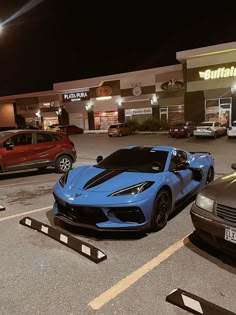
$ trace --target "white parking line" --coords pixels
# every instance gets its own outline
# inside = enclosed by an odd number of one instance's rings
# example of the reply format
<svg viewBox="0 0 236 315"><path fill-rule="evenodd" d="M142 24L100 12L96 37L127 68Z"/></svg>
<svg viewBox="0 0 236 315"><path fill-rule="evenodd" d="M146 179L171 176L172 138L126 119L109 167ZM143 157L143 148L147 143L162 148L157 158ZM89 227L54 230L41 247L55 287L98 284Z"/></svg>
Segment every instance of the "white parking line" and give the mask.
<svg viewBox="0 0 236 315"><path fill-rule="evenodd" d="M116 284L112 287L87 304L94 310L98 310L104 305L113 299L121 293L130 287L143 276L150 271L156 267L162 262L164 261L187 243L190 242L188 238L189 234L183 238L178 241L166 249L161 253L157 256L121 280Z"/></svg>
<svg viewBox="0 0 236 315"><path fill-rule="evenodd" d="M37 212L47 210L52 209L52 206L48 207L46 207L33 210L27 211L28 212L24 212L17 214L16 214L9 216L0 218L0 222L12 219L18 217L26 215Z"/></svg>

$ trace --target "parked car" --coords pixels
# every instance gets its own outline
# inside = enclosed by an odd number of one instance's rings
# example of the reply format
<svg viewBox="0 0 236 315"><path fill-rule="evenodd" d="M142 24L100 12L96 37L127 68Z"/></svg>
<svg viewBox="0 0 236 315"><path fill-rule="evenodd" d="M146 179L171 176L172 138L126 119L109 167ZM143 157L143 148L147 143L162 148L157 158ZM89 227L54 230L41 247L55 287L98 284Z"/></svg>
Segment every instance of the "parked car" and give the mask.
<svg viewBox="0 0 236 315"><path fill-rule="evenodd" d="M76 160L76 150L73 143L66 134L37 130L18 130L17 129L0 132L0 173L4 172L17 171L36 168L39 169L44 169L49 166L53 167L60 173L64 173L71 169L72 165Z"/></svg>
<svg viewBox="0 0 236 315"><path fill-rule="evenodd" d="M58 128L60 131L64 132L69 135L78 134L82 134L84 133L84 129L79 127L75 125L59 125Z"/></svg>
<svg viewBox="0 0 236 315"><path fill-rule="evenodd" d="M18 129L25 129L38 130L39 128L39 127L28 124L24 124L26 125L20 125L15 128Z"/></svg>
<svg viewBox="0 0 236 315"><path fill-rule="evenodd" d="M231 125L231 127L229 127L227 131L228 139L232 139L232 138L236 137L236 121L233 121Z"/></svg>
<svg viewBox="0 0 236 315"><path fill-rule="evenodd" d="M128 125L129 124L123 123L116 123L118 124L113 124L109 126L108 131L108 136L110 137L115 136L119 136L119 137L133 134L133 128Z"/></svg>
<svg viewBox="0 0 236 315"><path fill-rule="evenodd" d="M84 165L72 169L60 178L53 188L53 195L55 199L53 210L55 224L67 223L75 226L104 231L126 231L130 230L137 231L148 231L153 232L162 229L166 224L171 213L183 202L196 195L199 190L214 179L214 160L210 153L190 152L177 148L165 146L134 146L130 145L114 152L105 158L98 156L96 165Z"/></svg>
<svg viewBox="0 0 236 315"><path fill-rule="evenodd" d="M236 193L235 195L236 187L236 163L230 165L234 171L217 179L208 185L197 195L196 199L191 208L190 212L192 221L197 233L202 240L217 249L225 253L236 255Z"/></svg>
<svg viewBox="0 0 236 315"><path fill-rule="evenodd" d="M60 127L59 129L60 124L51 124L53 125L49 125L46 129L46 131L56 132L60 131Z"/></svg>
<svg viewBox="0 0 236 315"><path fill-rule="evenodd" d="M205 122L201 122L198 126L197 124L195 131L194 129L194 136L197 137L211 137L216 138L227 134L227 128L224 126L219 123L221 122L215 121L203 121Z"/></svg>
<svg viewBox="0 0 236 315"><path fill-rule="evenodd" d="M191 121L181 121L176 123L170 127L169 131L169 135L172 137L189 137L193 136L193 133L195 129L195 122Z"/></svg>

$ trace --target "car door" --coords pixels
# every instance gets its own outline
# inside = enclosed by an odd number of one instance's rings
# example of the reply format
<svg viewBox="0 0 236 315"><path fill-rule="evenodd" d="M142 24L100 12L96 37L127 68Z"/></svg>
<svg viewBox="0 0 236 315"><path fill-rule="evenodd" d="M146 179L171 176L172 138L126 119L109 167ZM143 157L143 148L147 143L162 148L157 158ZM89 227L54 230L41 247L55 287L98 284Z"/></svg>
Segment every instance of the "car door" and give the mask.
<svg viewBox="0 0 236 315"><path fill-rule="evenodd" d="M174 182L174 188L176 195L176 201L177 201L183 198L194 190L196 189L199 184L198 183L193 181L192 178L192 170L187 167L178 170L178 166L182 164L183 165L188 162L187 153L181 150L175 150L172 152L169 169L173 173L175 177Z"/></svg>
<svg viewBox="0 0 236 315"><path fill-rule="evenodd" d="M25 133L22 132L15 135L11 137L4 141L2 151L2 163L5 170L10 171L25 169L26 169L30 159L30 157L32 154L32 133L29 132Z"/></svg>
<svg viewBox="0 0 236 315"><path fill-rule="evenodd" d="M38 133L34 133L33 138L32 153L33 151L32 158L32 162L33 162L39 166L45 163L49 165L55 158L56 153L54 153L58 151L56 148L56 144L54 140L51 133L43 132L36 132Z"/></svg>

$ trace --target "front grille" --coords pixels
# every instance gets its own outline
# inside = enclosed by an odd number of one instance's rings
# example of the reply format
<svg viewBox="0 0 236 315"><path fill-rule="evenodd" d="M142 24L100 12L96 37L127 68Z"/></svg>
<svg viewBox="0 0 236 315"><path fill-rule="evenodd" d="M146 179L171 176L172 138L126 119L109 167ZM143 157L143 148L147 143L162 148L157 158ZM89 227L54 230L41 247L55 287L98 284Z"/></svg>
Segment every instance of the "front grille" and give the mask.
<svg viewBox="0 0 236 315"><path fill-rule="evenodd" d="M137 207L111 207L106 209L107 213L107 217L105 214L102 209L103 208L98 207L80 206L72 205L61 200L54 195L56 201L58 206L59 213L63 216L73 221L73 222L77 222L87 224L91 224L95 225L97 223L104 222L108 221L109 217L116 218L123 222L127 222L142 223L145 221L145 218L142 211Z"/></svg>
<svg viewBox="0 0 236 315"><path fill-rule="evenodd" d="M58 208L60 214L66 217L74 222L78 222L86 224L94 224L107 221L107 218L101 208L97 207L79 206L72 205L64 202L59 199L57 199Z"/></svg>
<svg viewBox="0 0 236 315"><path fill-rule="evenodd" d="M145 220L145 218L142 211L137 207L111 207L109 211L109 216L112 216L118 218L120 221L127 222L143 223Z"/></svg>
<svg viewBox="0 0 236 315"><path fill-rule="evenodd" d="M216 211L217 216L220 217L220 218L233 223L236 223L236 209L234 208L229 207L219 204L217 204Z"/></svg>

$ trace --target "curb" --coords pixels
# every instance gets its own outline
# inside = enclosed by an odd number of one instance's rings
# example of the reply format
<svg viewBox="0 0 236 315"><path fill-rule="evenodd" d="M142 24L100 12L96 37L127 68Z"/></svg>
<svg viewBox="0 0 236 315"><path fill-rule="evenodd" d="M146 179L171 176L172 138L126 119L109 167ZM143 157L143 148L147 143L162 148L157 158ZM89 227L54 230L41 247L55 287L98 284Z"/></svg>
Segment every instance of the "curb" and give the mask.
<svg viewBox="0 0 236 315"><path fill-rule="evenodd" d="M206 300L195 295L178 288L179 289L175 289L166 297L166 301L171 303L194 314L213 315L236 315L236 314Z"/></svg>
<svg viewBox="0 0 236 315"><path fill-rule="evenodd" d="M89 259L96 263L98 263L106 259L107 257L104 253L95 247L87 243L82 241L75 237L67 233L61 232L61 230L40 222L34 219L29 217L24 217L26 218L21 219L19 223L23 225L27 226L40 232L54 239L79 253Z"/></svg>

